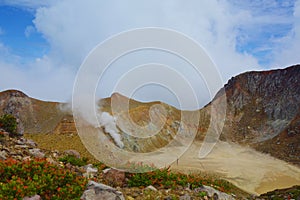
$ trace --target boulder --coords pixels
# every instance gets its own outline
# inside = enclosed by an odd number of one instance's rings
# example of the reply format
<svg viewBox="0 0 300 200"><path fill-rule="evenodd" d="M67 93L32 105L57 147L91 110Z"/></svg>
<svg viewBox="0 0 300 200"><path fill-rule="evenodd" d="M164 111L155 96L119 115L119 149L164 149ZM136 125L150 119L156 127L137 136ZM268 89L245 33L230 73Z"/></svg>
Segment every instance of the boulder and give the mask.
<svg viewBox="0 0 300 200"><path fill-rule="evenodd" d="M26 144L32 147L37 147L37 145L33 140L29 139L27 139L26 142Z"/></svg>
<svg viewBox="0 0 300 200"><path fill-rule="evenodd" d="M191 196L187 194L186 194L182 196L180 196L179 200L191 200Z"/></svg>
<svg viewBox="0 0 300 200"><path fill-rule="evenodd" d="M107 184L108 183L109 185L118 186L123 186L123 185L125 182L126 177L125 176L125 172L123 171L118 170L110 168L111 169L107 169L103 170L103 177Z"/></svg>
<svg viewBox="0 0 300 200"><path fill-rule="evenodd" d="M209 197L215 200L232 200L236 199L232 197L232 196L217 190L209 186L206 186L204 185L202 186L193 190L196 192L206 192Z"/></svg>
<svg viewBox="0 0 300 200"><path fill-rule="evenodd" d="M84 165L85 173L82 175L87 178L92 178L97 176L98 170L97 168L94 168L92 164L89 164L85 166Z"/></svg>
<svg viewBox="0 0 300 200"><path fill-rule="evenodd" d="M31 155L36 158L44 158L45 156L45 155L40 149L36 148L32 149L30 149L28 150Z"/></svg>
<svg viewBox="0 0 300 200"><path fill-rule="evenodd" d="M124 196L123 196L122 192L116 190L116 189L106 185L92 181L89 181L88 185L87 190L86 189L80 199L83 200L98 200L102 199L109 200L125 200Z"/></svg>
<svg viewBox="0 0 300 200"><path fill-rule="evenodd" d="M7 156L7 155L6 151L0 151L0 160L6 160Z"/></svg>
<svg viewBox="0 0 300 200"><path fill-rule="evenodd" d="M150 185L146 187L145 190L148 190L157 191L157 190L154 186Z"/></svg>
<svg viewBox="0 0 300 200"><path fill-rule="evenodd" d="M64 151L64 153L71 156L75 156L76 158L80 158L80 153L78 151L71 149L69 150Z"/></svg>
<svg viewBox="0 0 300 200"><path fill-rule="evenodd" d="M38 195L33 195L35 196L28 197L24 197L23 200L41 200L41 197Z"/></svg>

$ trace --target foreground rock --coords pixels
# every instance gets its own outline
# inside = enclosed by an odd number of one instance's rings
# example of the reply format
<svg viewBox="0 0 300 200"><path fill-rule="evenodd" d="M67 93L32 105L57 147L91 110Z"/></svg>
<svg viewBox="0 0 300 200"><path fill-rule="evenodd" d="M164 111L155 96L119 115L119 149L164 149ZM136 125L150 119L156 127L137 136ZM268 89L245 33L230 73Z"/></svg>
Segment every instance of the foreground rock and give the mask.
<svg viewBox="0 0 300 200"><path fill-rule="evenodd" d="M123 196L122 192L116 190L116 189L106 185L92 181L89 181L87 190L85 191L84 192L80 199L83 200L98 200L102 199L109 200L125 200L124 196Z"/></svg>
<svg viewBox="0 0 300 200"><path fill-rule="evenodd" d="M283 189L279 189L269 192L265 194L260 195L258 199L291 199L300 200L300 186L292 186L294 187Z"/></svg>
<svg viewBox="0 0 300 200"><path fill-rule="evenodd" d="M124 185L125 183L125 172L123 171L118 170L110 168L103 170L103 178L107 184L112 185L116 187L116 186L120 186L120 187Z"/></svg>
<svg viewBox="0 0 300 200"><path fill-rule="evenodd" d="M232 200L236 199L231 196L225 193L219 191L211 187L203 185L204 186L195 189L195 192L204 192L208 195L207 196L213 199L228 200Z"/></svg>
<svg viewBox="0 0 300 200"><path fill-rule="evenodd" d="M35 196L28 197L24 197L23 200L41 200L41 197L38 195L33 195Z"/></svg>

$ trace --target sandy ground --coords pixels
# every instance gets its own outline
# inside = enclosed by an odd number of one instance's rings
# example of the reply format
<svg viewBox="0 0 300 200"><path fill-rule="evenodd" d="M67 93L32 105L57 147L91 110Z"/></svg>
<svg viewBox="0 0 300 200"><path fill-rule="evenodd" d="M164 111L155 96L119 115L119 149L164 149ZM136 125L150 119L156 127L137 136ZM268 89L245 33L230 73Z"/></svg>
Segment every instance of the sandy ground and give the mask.
<svg viewBox="0 0 300 200"><path fill-rule="evenodd" d="M294 166L265 154L260 153L252 149L233 144L229 144L225 142L219 142L208 156L203 159L199 159L198 155L201 144L200 142L194 142L191 146L183 155L179 160L172 165L172 169L187 172L195 172L200 171L216 173L223 178L231 182L240 188L252 194L260 194L277 189L286 188L295 185L300 185L300 168Z"/></svg>
<svg viewBox="0 0 300 200"><path fill-rule="evenodd" d="M287 163L283 161L262 153L256 151L250 148L240 146L236 144L231 144L224 142L218 142L208 156L202 159L198 158L201 142L196 141L189 147L187 151L182 151L186 148L182 145L175 144L167 147L162 150L153 152L148 156L142 153L140 154L133 153L128 155L128 152L118 153L109 153L106 155L105 150L107 145L101 145L99 140L95 140L94 132L89 132L83 141L89 149L90 152L94 152L94 156L101 158L105 155L111 157L112 163L109 163L110 166L116 166L120 163L135 162L151 163L158 167L167 167L173 162L171 169L187 173L192 172L200 172L216 174L222 178L226 179L245 191L254 194L260 194L277 189L287 188L296 185L300 185L300 168ZM185 152L178 160L178 165L176 161L179 152ZM111 147L107 147L107 151L111 152ZM109 144L109 141L103 141L104 144ZM85 129L86 133L89 130Z"/></svg>

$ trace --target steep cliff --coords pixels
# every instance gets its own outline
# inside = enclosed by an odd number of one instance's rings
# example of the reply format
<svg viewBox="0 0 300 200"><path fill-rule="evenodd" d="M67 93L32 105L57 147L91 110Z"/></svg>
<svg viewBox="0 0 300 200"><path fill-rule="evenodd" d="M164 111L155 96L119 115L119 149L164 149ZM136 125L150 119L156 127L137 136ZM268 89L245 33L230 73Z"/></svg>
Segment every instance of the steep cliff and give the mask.
<svg viewBox="0 0 300 200"><path fill-rule="evenodd" d="M224 87L227 100L226 122L220 139L236 142L242 144L249 145L260 151L271 154L272 156L300 165L300 134L299 130L300 108L300 64L283 69L258 72L247 72L231 79L228 82ZM215 99L224 94L219 93Z"/></svg>

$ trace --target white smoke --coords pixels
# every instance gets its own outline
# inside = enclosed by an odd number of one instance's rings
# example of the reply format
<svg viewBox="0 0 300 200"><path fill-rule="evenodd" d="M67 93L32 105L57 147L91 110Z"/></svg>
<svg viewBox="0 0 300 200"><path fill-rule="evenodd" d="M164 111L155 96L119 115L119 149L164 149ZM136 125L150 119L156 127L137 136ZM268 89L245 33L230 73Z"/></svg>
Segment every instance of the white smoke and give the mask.
<svg viewBox="0 0 300 200"><path fill-rule="evenodd" d="M64 113L68 114L72 114L72 104L70 103L59 103L58 105L58 109Z"/></svg>
<svg viewBox="0 0 300 200"><path fill-rule="evenodd" d="M121 139L121 136L117 127L115 117L114 117L107 112L103 112L101 111L101 107L96 104L97 110L97 115L96 113L97 119L99 121L95 121L91 113L94 113L94 111L90 110L90 106L87 106L90 101L88 101L88 98L84 98L89 95L85 95L83 99L81 96L80 102L80 106L73 109L76 109L76 112L80 113L80 121L86 125L90 125L96 128L103 127L105 132L109 134L113 139L115 143L118 147L122 148L125 146L124 145ZM67 114L73 114L72 106L72 103L68 102L69 103L62 103L58 105L58 108L63 112Z"/></svg>
<svg viewBox="0 0 300 200"><path fill-rule="evenodd" d="M115 118L108 113L106 112L101 112L98 117L100 125L103 127L106 133L110 134L111 138L112 137L118 147L123 148L124 146L123 141L122 143L121 137L119 133L119 131L116 126Z"/></svg>

